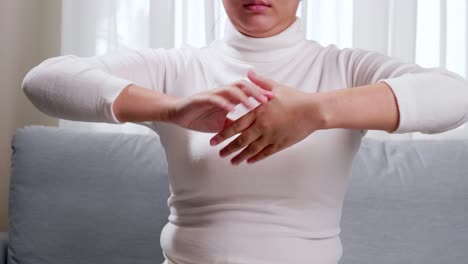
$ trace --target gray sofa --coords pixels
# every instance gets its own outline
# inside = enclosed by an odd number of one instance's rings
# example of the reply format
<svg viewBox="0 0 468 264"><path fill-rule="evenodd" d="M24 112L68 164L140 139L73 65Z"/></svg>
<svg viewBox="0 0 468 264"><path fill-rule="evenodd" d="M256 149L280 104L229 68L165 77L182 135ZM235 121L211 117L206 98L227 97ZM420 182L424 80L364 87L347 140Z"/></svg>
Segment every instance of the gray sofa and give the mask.
<svg viewBox="0 0 468 264"><path fill-rule="evenodd" d="M12 142L13 156L9 200L9 236L0 235L0 263L21 264L160 264L164 260L160 247L159 234L168 217L167 199L170 193L164 151L156 135L139 135L96 133L59 128L36 126L29 126L17 130ZM343 211L341 236L344 248L342 264L429 264L468 263L468 141L380 141L365 137L355 160Z"/></svg>

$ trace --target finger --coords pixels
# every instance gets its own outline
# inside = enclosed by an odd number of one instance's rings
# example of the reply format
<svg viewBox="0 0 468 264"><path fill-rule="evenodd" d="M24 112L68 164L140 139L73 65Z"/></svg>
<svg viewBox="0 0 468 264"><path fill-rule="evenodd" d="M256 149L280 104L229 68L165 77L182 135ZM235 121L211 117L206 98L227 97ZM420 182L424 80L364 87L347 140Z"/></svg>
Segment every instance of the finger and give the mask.
<svg viewBox="0 0 468 264"><path fill-rule="evenodd" d="M254 84L247 81L242 81L236 85L246 94L253 97L259 102L264 103L268 102L268 99L273 97L273 93L270 91L265 90L261 88Z"/></svg>
<svg viewBox="0 0 468 264"><path fill-rule="evenodd" d="M235 108L235 104L231 103L230 101L226 99L221 96L216 95L212 95L208 97L208 101L216 106L221 108L228 112L230 112Z"/></svg>
<svg viewBox="0 0 468 264"><path fill-rule="evenodd" d="M266 147L263 150L254 156L248 159L247 158L247 163L251 164L257 162L266 158L280 151L276 149L274 145L270 145Z"/></svg>
<svg viewBox="0 0 468 264"><path fill-rule="evenodd" d="M231 124L235 121L231 119L226 117L224 124L223 129L231 125Z"/></svg>
<svg viewBox="0 0 468 264"><path fill-rule="evenodd" d="M262 137L247 146L242 152L230 160L233 165L237 165L239 164L243 161L253 156L254 156L263 150L268 144L265 139Z"/></svg>
<svg viewBox="0 0 468 264"><path fill-rule="evenodd" d="M275 86L277 85L275 81L272 80L259 75L254 72L255 71L249 70L248 74L247 75L249 79L250 80L255 84L266 90L272 91Z"/></svg>
<svg viewBox="0 0 468 264"><path fill-rule="evenodd" d="M262 135L256 132L258 131L256 131L251 129L247 129L238 137L222 149L220 151L220 155L221 157L225 157L244 148L256 140Z"/></svg>
<svg viewBox="0 0 468 264"><path fill-rule="evenodd" d="M228 98L231 102L236 104L241 103L246 107L249 109L251 109L255 107L253 103L249 101L249 97L238 87L234 85L235 86L229 86L221 91L221 95L222 94Z"/></svg>
<svg viewBox="0 0 468 264"><path fill-rule="evenodd" d="M221 131L210 140L210 144L214 146L235 135L245 130L251 126L254 122L255 120L255 116L252 111L251 111L238 119L228 126Z"/></svg>

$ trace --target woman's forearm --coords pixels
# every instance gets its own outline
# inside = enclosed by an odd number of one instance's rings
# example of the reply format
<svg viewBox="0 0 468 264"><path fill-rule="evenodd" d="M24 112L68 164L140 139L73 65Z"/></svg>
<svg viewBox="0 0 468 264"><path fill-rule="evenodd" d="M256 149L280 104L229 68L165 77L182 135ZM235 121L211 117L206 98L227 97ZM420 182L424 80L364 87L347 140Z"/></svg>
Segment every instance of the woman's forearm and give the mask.
<svg viewBox="0 0 468 264"><path fill-rule="evenodd" d="M122 91L113 103L112 109L116 119L123 123L127 122L162 121L160 122L168 121L168 113L177 98L155 91L132 84L123 89Z"/></svg>
<svg viewBox="0 0 468 264"><path fill-rule="evenodd" d="M93 122L119 123L112 111L112 104L125 88L132 84L166 94L166 82L172 80L180 69L175 65L183 65L178 61L182 60L177 53L171 53L175 57L168 57L169 53L162 48L157 49L131 50L90 57L81 57L73 55L66 55L47 59L29 71L23 80L22 87L26 96L37 109L50 116L67 120ZM125 106L134 102L143 102L144 109L148 110L150 106L146 101L135 99L125 101ZM132 114L123 107L122 120L132 120ZM141 93L135 94L135 88L130 93L125 95L138 97ZM156 93L151 93L147 92L153 99Z"/></svg>
<svg viewBox="0 0 468 264"><path fill-rule="evenodd" d="M377 87L370 84L385 83L390 87L395 97L398 109L398 126L395 130L391 130L392 119L391 115L394 115L395 106L391 106L389 93L382 89L375 91L363 88L361 93L355 94L350 91L342 91L336 95L350 94L343 99L334 98L331 102L356 100L360 103L346 108L346 104L338 107L357 112L342 112L344 117L351 116L355 123L350 125L348 120L342 120L343 115L334 117L340 119L336 122L331 121L333 126L340 122L349 127L359 127L366 129L380 129L388 131L392 134L396 134L418 132L426 134L433 134L445 132L459 127L468 121L468 83L463 77L444 68L424 68L416 64L409 63L374 52L357 49L344 49L342 56L348 58L344 72L347 72L347 87L351 90L361 90L357 87ZM355 113L362 114L362 118L354 116ZM367 124L365 116L372 119ZM340 111L338 108L331 111ZM367 127L362 127L365 122Z"/></svg>
<svg viewBox="0 0 468 264"><path fill-rule="evenodd" d="M384 130L390 132L397 129L399 121L399 114L397 101L390 87L386 83L382 82L377 84L358 87L335 90L317 93L312 96L320 106L321 111L324 116L325 124L323 129L341 128L345 128L366 130L370 129L375 130Z"/></svg>

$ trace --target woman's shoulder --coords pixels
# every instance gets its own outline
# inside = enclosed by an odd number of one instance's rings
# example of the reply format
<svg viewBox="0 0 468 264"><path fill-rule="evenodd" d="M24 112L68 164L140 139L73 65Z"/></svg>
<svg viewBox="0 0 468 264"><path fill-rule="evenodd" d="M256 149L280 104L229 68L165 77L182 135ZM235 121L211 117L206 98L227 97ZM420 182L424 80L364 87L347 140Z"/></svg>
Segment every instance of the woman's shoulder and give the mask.
<svg viewBox="0 0 468 264"><path fill-rule="evenodd" d="M163 55L168 58L183 59L188 59L194 56L194 55L197 51L195 47L189 46L185 46L185 45L180 47L164 48L151 48L147 49L150 50L155 53L159 53Z"/></svg>
<svg viewBox="0 0 468 264"><path fill-rule="evenodd" d="M357 49L349 48L341 48L337 45L332 43L331 44L327 44L325 45L317 41L308 39L307 38L306 42L309 47L314 50L323 55L335 55L340 54L351 53Z"/></svg>
<svg viewBox="0 0 468 264"><path fill-rule="evenodd" d="M329 62L332 61L339 63L345 61L357 61L368 58L383 57L387 57L387 56L377 51L362 49L363 48L345 47L340 47L335 44L331 44L323 45L317 41L311 40L307 40L309 46L316 51L318 57L321 57Z"/></svg>
<svg viewBox="0 0 468 264"><path fill-rule="evenodd" d="M163 65L166 67L184 67L193 63L193 61L197 59L197 54L200 53L200 49L192 46L184 45L180 47L165 48L161 47L149 47L145 48L135 49L131 52L134 56L140 57L142 59L146 62L148 66L155 65Z"/></svg>

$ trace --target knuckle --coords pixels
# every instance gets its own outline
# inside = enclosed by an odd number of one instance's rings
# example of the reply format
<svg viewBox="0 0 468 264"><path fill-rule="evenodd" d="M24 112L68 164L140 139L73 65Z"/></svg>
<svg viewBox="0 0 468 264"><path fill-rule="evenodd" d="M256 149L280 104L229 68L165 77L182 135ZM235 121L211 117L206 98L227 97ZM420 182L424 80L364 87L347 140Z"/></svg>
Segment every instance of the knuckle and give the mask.
<svg viewBox="0 0 468 264"><path fill-rule="evenodd" d="M263 134L263 130L261 126L259 125L258 120L257 121L253 127L252 125L252 128L256 134Z"/></svg>
<svg viewBox="0 0 468 264"><path fill-rule="evenodd" d="M225 91L226 94L232 97L235 97L237 94L233 91L235 90L229 89Z"/></svg>
<svg viewBox="0 0 468 264"><path fill-rule="evenodd" d="M244 80L242 81L238 84L237 88L244 92L249 92L253 90L252 87L252 85L248 82Z"/></svg>
<svg viewBox="0 0 468 264"><path fill-rule="evenodd" d="M236 82L232 83L231 87L234 88L240 88L242 85L242 80L237 80L239 81L234 81Z"/></svg>
<svg viewBox="0 0 468 264"><path fill-rule="evenodd" d="M266 130L270 128L270 122L264 119L260 119L259 121L258 119L258 128L262 130L262 131Z"/></svg>
<svg viewBox="0 0 468 264"><path fill-rule="evenodd" d="M218 134L218 138L219 140L223 140L227 139L229 135L228 136L228 132L229 131L225 130L223 131Z"/></svg>
<svg viewBox="0 0 468 264"><path fill-rule="evenodd" d="M221 92L221 93L226 94L226 93L228 94L232 94L233 89L234 91L233 86L227 86L223 88Z"/></svg>
<svg viewBox="0 0 468 264"><path fill-rule="evenodd" d="M257 156L257 160L261 160L265 158L267 158L265 157L269 155L265 152L263 152L261 153Z"/></svg>
<svg viewBox="0 0 468 264"><path fill-rule="evenodd" d="M228 155L232 153L233 151L234 153L234 149L232 145L233 144L229 144L229 145L225 147L222 151L224 155Z"/></svg>
<svg viewBox="0 0 468 264"><path fill-rule="evenodd" d="M217 102L216 97L212 96L208 97L205 98L205 99L208 103L215 104ZM202 99L201 97L200 99Z"/></svg>
<svg viewBox="0 0 468 264"><path fill-rule="evenodd" d="M276 145L272 146L270 153L270 155L272 155L286 148L286 146L284 145Z"/></svg>
<svg viewBox="0 0 468 264"><path fill-rule="evenodd" d="M272 153L272 149L273 148L269 147L267 148L263 151L262 152L259 156L260 159L263 159L271 155Z"/></svg>
<svg viewBox="0 0 468 264"><path fill-rule="evenodd" d="M221 88L220 87L219 93L223 93L228 92L230 91L232 86L226 86Z"/></svg>
<svg viewBox="0 0 468 264"><path fill-rule="evenodd" d="M241 87L248 87L249 85L249 83L245 80L241 80L238 82L238 86Z"/></svg>
<svg viewBox="0 0 468 264"><path fill-rule="evenodd" d="M255 143L251 144L249 148L250 152L257 152L261 150L261 146L258 144Z"/></svg>
<svg viewBox="0 0 468 264"><path fill-rule="evenodd" d="M277 144L276 149L279 150L286 148L288 145L288 143L284 141L281 141L281 142Z"/></svg>
<svg viewBox="0 0 468 264"><path fill-rule="evenodd" d="M274 147L269 147L271 148L268 148L264 155L269 155L273 154L275 150Z"/></svg>
<svg viewBox="0 0 468 264"><path fill-rule="evenodd" d="M220 87L218 88L217 88L211 91L213 92L211 93L218 94L226 89L226 87Z"/></svg>
<svg viewBox="0 0 468 264"><path fill-rule="evenodd" d="M228 90L228 93L233 96L238 97L242 95L243 95L241 91L236 87L232 87L232 88Z"/></svg>
<svg viewBox="0 0 468 264"><path fill-rule="evenodd" d="M244 145L246 142L246 140L244 138L240 137L238 137L235 142L236 143L234 143L236 147L240 147Z"/></svg>
<svg viewBox="0 0 468 264"><path fill-rule="evenodd" d="M231 124L231 128L233 132L237 132L240 127L238 122L235 122Z"/></svg>
<svg viewBox="0 0 468 264"><path fill-rule="evenodd" d="M236 140L232 142L229 147L230 150L234 150L239 148L240 146L239 142Z"/></svg>

